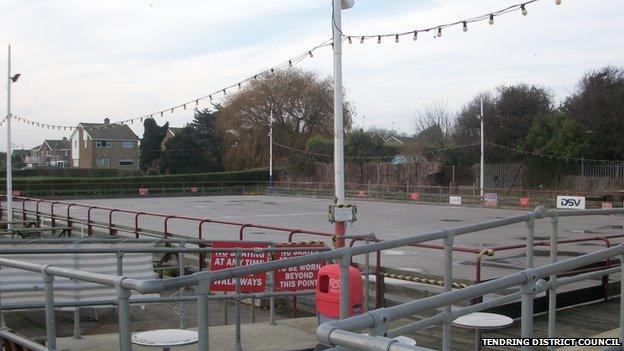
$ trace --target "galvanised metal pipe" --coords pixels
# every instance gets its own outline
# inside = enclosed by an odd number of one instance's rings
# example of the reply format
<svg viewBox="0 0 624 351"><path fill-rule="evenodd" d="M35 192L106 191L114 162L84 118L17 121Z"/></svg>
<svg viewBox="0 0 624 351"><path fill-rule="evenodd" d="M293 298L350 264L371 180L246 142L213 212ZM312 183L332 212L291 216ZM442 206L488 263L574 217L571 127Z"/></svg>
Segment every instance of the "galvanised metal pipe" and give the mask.
<svg viewBox="0 0 624 351"><path fill-rule="evenodd" d="M528 281L522 285L521 290L521 338L533 338L533 301L535 289L535 281L533 277L529 277ZM524 351L528 351L532 350L532 346L523 346L520 348Z"/></svg>
<svg viewBox="0 0 624 351"><path fill-rule="evenodd" d="M340 319L343 319L349 317L349 312L350 308L349 293L351 287L349 285L349 265L351 257L346 255L341 257L339 262L340 266Z"/></svg>
<svg viewBox="0 0 624 351"><path fill-rule="evenodd" d="M198 348L201 351L205 351L209 349L209 307L207 298L209 294L209 287L210 283L208 280L207 282L198 284L196 288L197 290L197 298L198 328L198 335L199 339Z"/></svg>
<svg viewBox="0 0 624 351"><path fill-rule="evenodd" d="M180 329L187 330L187 324L185 312L185 303L183 299L179 304L180 312ZM178 253L179 269L179 275L182 276L186 275L186 267L185 256L183 252ZM184 297L186 294L186 287L182 287L180 291L180 296ZM181 243L181 246L184 247L184 243Z"/></svg>
<svg viewBox="0 0 624 351"><path fill-rule="evenodd" d="M6 339L16 343L21 346L26 350L33 351L50 351L48 348L31 340L16 334L10 332L3 328L0 331L0 341L4 341L1 339Z"/></svg>
<svg viewBox="0 0 624 351"><path fill-rule="evenodd" d="M129 303L134 304L162 303L166 302L195 301L197 296L187 296L182 297L178 296L166 297L154 297L132 296ZM77 301L55 302L55 308L64 307L79 307L117 305L117 299L99 299L97 300L83 300ZM242 299L251 297L262 298L270 297L285 298L292 296L307 296L314 295L316 291L310 290L304 290L306 291L288 292L260 293L244 293L240 295ZM23 302L21 303L16 303L2 304L2 310L8 310L41 309L45 308L45 304L40 302ZM237 295L208 295L207 298L210 301L229 300L236 299Z"/></svg>
<svg viewBox="0 0 624 351"><path fill-rule="evenodd" d="M367 351L393 351L424 350L421 348L417 348L399 343L398 341L388 338L380 336L376 336L372 337L367 335L357 334L342 330L335 330L330 337L330 341L332 345L339 345L349 349Z"/></svg>
<svg viewBox="0 0 624 351"><path fill-rule="evenodd" d="M527 222L526 250L526 268L534 268L534 245L535 223L535 216L531 214L529 219Z"/></svg>
<svg viewBox="0 0 624 351"><path fill-rule="evenodd" d="M557 295L556 297L557 289L557 274L550 275L549 281L552 285L548 292L549 303L548 314L548 338L556 338L556 307ZM551 220L552 226L550 242L550 255L552 264L557 263L558 249L557 245L559 233L558 224L558 213L555 213ZM550 346L548 350L554 350L555 346Z"/></svg>
<svg viewBox="0 0 624 351"><path fill-rule="evenodd" d="M124 253L123 249L118 249L116 253L117 274L118 276L122 276L123 274L123 257Z"/></svg>
<svg viewBox="0 0 624 351"><path fill-rule="evenodd" d="M48 274L44 271L42 274L44 284L45 296L45 309L46 331L46 341L48 349L52 351L57 351L56 340L55 312L54 309L54 290L53 286L54 276Z"/></svg>
<svg viewBox="0 0 624 351"><path fill-rule="evenodd" d="M131 291L122 287L119 285L116 287L117 291L119 323L118 329L119 339L119 349L122 351L132 351L131 334L131 316L129 299L131 295Z"/></svg>
<svg viewBox="0 0 624 351"><path fill-rule="evenodd" d="M444 239L444 291L448 292L452 291L453 273L452 267L453 255L453 250L452 250L454 239L453 233L450 231ZM449 304L444 307L445 319L443 323L443 351L450 351L452 339L451 338L451 305Z"/></svg>
<svg viewBox="0 0 624 351"><path fill-rule="evenodd" d="M241 336L241 297L240 299L241 291L241 280L240 276L235 279L236 285L236 295L237 297L235 301L236 314L235 337L235 351L242 351ZM237 267L240 267L241 263L241 251L237 250L235 254L236 264Z"/></svg>

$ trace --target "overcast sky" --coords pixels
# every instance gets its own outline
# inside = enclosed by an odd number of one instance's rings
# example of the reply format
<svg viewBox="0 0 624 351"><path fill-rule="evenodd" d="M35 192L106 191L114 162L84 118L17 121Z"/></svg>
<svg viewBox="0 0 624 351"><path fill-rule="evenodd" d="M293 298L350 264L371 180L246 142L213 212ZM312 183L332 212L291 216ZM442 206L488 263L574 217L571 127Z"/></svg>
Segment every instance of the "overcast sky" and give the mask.
<svg viewBox="0 0 624 351"><path fill-rule="evenodd" d="M13 72L23 73L13 88L13 114L41 122L72 125L80 122L99 122L108 117L115 121L150 113L202 96L277 64L331 38L331 0L232 0L226 1L172 0L0 0L0 72L6 72L6 44L13 46ZM621 31L624 24L624 0L564 0L557 7L554 0L542 0L527 6L528 17L517 12L497 18L493 27L484 22L471 25L465 34L460 27L445 30L442 37L434 39L432 33L422 34L416 42L405 36L398 45L392 40L344 43L344 84L348 99L355 107L359 116L354 122L356 127L373 125L396 130L400 132L414 133L410 121L415 111L427 103L442 100L455 110L478 93L500 85L524 82L544 85L551 89L558 101L574 90L578 78L585 72L607 65L624 65ZM491 12L514 4L518 1L488 0L355 0L355 7L343 12L343 32L350 35L398 32L433 26ZM14 146L29 148L46 139L60 138L70 133L40 129L14 122L13 139ZM328 75L332 73L332 50L325 47L301 63L300 67ZM172 126L182 126L192 118L191 110L165 115L158 123L169 121ZM6 150L6 129L0 128L0 150ZM0 112L6 115L6 90L3 89ZM135 132L141 137L143 129L135 126Z"/></svg>

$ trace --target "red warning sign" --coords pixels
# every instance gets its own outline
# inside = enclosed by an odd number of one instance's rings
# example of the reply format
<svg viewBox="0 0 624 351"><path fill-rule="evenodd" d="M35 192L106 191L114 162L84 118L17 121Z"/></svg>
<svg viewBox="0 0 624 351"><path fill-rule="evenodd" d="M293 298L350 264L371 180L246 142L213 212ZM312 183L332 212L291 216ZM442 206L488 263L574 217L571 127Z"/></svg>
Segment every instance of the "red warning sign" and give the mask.
<svg viewBox="0 0 624 351"><path fill-rule="evenodd" d="M320 262L313 263L281 269L274 272L275 282L275 291L293 291L315 289L316 287L317 276L319 270L324 263ZM274 260L277 260L297 257L319 252L320 251L311 250L307 251L279 251L274 253ZM316 247L320 249L325 247L320 245L312 246L300 246L298 247L312 248ZM283 246L286 247L294 247L292 246Z"/></svg>
<svg viewBox="0 0 624 351"><path fill-rule="evenodd" d="M530 199L527 197L520 197L518 201L519 206L524 207L530 206Z"/></svg>
<svg viewBox="0 0 624 351"><path fill-rule="evenodd" d="M266 272L261 272L241 277L241 292L264 292L266 287ZM236 267L236 255L235 251L229 251L227 252L213 252L211 255L211 271L216 271L224 269ZM268 258L267 252L241 252L240 261L240 266L245 266L267 262ZM213 241L212 248L268 248L268 244L241 242L229 242ZM224 280L212 281L210 287L211 291L236 291L236 278L229 278Z"/></svg>

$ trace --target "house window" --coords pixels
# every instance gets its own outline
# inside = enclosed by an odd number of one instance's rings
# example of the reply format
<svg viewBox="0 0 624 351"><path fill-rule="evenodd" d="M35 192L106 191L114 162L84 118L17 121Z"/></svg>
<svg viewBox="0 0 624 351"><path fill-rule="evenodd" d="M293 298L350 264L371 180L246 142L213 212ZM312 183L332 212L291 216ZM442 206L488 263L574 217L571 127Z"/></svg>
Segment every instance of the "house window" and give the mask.
<svg viewBox="0 0 624 351"><path fill-rule="evenodd" d="M134 159L120 159L119 161L119 165L122 166L133 166L134 164Z"/></svg>
<svg viewBox="0 0 624 351"><path fill-rule="evenodd" d="M110 165L110 159L108 158L102 158L100 159L96 159L96 167L101 168L109 167Z"/></svg>
<svg viewBox="0 0 624 351"><path fill-rule="evenodd" d="M122 147L125 149L133 149L135 144L133 141L123 141L122 143Z"/></svg>
<svg viewBox="0 0 624 351"><path fill-rule="evenodd" d="M112 142L111 141L103 140L97 140L96 143L96 147L101 148L111 148L112 144Z"/></svg>

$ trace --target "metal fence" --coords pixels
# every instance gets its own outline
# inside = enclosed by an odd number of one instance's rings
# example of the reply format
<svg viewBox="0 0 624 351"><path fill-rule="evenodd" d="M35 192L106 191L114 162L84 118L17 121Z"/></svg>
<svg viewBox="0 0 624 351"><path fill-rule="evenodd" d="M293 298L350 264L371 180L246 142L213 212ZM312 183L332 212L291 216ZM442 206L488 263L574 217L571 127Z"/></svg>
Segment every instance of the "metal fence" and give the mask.
<svg viewBox="0 0 624 351"><path fill-rule="evenodd" d="M616 257L622 259L624 248L622 244L566 260L557 262L558 225L560 217L624 214L624 209L579 210L561 211L538 207L533 211L514 216L453 228L407 236L403 238L343 248L287 259L259 264L216 271L202 271L192 274L173 278L140 280L122 276L105 276L82 271L29 263L8 259L0 259L0 265L28 271L41 273L46 291L46 314L48 330L48 344L54 345L53 277L58 276L115 287L117 292L116 303L119 315L119 341L121 350L132 350L129 299L133 291L147 294L193 286L196 292L198 320L199 350L207 350L209 337L208 314L209 287L211 281L234 278L240 288L240 278L252 273L265 272L322 261L336 260L340 266L340 320L321 325L317 331L318 339L327 345L364 350L422 350L422 348L402 345L389 337L423 328L428 325L443 323L443 333L442 350L451 350L451 323L454 317L505 303L520 298L522 307L521 324L521 337L531 338L533 334L533 298L541 291L549 291L549 323L548 334L553 338L556 334L556 291L559 286L604 275L617 273L624 274L622 267L614 267L558 279L557 274L581 268L587 265ZM348 318L348 302L349 290L353 288L348 285L348 270L352 257L440 239L444 241L444 293L392 307L375 309L358 316ZM526 269L520 272L454 291L452 286L453 270L453 240L459 236L523 222L527 224L526 243ZM535 221L550 217L552 224L550 247L551 264L534 268ZM519 287L518 292L451 312L451 304L513 287ZM389 322L420 311L429 310L442 307L444 311L428 319L390 330ZM620 327L624 327L624 298L621 303ZM357 332L369 328L374 336L361 335Z"/></svg>

